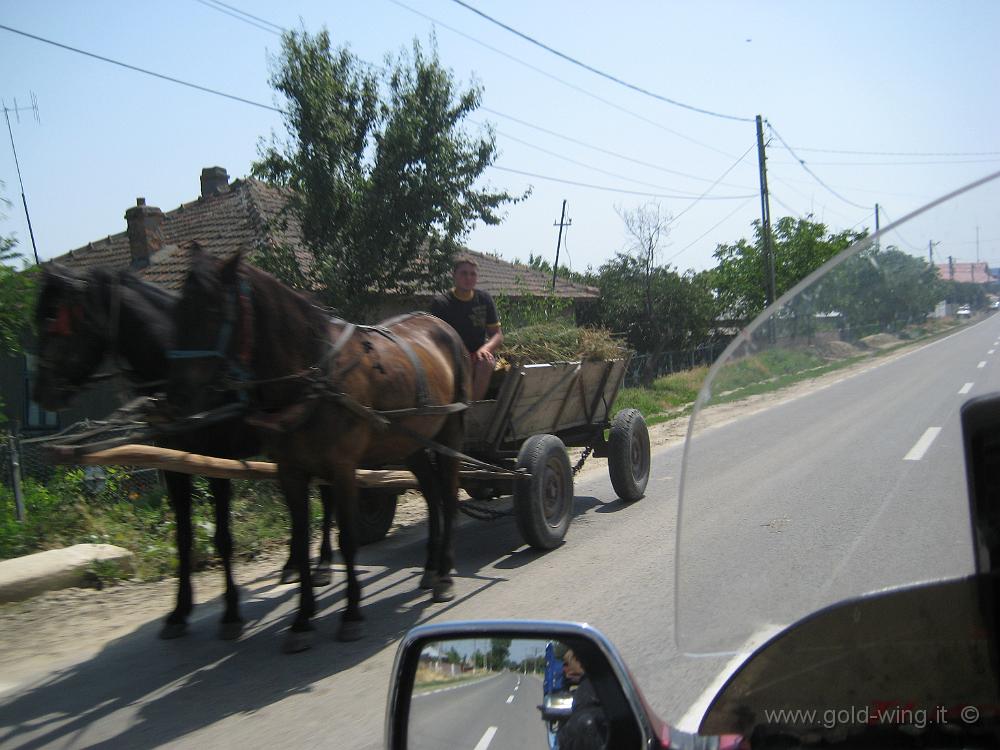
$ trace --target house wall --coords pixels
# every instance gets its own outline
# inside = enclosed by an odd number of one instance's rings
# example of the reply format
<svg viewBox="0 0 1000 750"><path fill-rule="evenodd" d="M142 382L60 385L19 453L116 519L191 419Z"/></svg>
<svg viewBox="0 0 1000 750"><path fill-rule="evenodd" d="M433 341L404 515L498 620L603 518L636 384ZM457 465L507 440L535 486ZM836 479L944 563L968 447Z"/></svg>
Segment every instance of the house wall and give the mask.
<svg viewBox="0 0 1000 750"><path fill-rule="evenodd" d="M27 437L56 431L84 419L102 419L124 402L116 389L114 381L106 381L86 390L76 398L70 408L55 414L45 412L30 400L30 379L27 360L24 354L16 357L5 357L0 360L0 395L3 401L3 413L7 420L0 429L12 431L16 428Z"/></svg>

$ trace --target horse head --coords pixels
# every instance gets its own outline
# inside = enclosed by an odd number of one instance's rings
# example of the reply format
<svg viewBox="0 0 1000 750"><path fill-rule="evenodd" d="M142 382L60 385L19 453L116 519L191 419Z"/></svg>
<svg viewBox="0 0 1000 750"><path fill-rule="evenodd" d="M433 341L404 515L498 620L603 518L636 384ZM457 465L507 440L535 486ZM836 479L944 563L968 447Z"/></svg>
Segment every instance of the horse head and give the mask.
<svg viewBox="0 0 1000 750"><path fill-rule="evenodd" d="M108 350L110 314L107 304L102 304L102 281L107 281L95 271L80 273L54 263L44 264L35 317L38 334L37 365L33 387L33 398L44 408L51 411L66 408L75 394L97 370Z"/></svg>
<svg viewBox="0 0 1000 750"><path fill-rule="evenodd" d="M175 412L188 414L199 412L219 402L219 391L226 390L225 379L239 364L248 365L249 356L244 343L251 334L249 319L252 307L246 293L241 253L223 263L203 252L192 254L192 266L182 288L181 296L174 310L176 348L169 353L168 401Z"/></svg>

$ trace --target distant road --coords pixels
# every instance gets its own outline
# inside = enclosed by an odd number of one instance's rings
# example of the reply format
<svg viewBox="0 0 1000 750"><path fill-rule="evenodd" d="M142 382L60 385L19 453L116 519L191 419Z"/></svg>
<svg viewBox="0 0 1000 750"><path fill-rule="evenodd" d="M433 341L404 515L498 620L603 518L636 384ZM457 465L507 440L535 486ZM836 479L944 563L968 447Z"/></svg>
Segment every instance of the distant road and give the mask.
<svg viewBox="0 0 1000 750"><path fill-rule="evenodd" d="M543 701L542 682L535 677L507 672L471 683L465 683L416 696L412 704L407 747L417 750L436 750L443 747L473 750L494 750L541 747L545 743L546 730L537 706Z"/></svg>

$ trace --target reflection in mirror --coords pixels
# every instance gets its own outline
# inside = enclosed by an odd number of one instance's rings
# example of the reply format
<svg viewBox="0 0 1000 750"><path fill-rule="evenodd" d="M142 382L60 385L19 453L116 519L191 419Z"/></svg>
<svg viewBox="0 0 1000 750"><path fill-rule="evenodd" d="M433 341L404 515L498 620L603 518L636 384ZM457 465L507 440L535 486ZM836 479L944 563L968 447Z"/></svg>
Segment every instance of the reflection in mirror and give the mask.
<svg viewBox="0 0 1000 750"><path fill-rule="evenodd" d="M497 750L505 748L595 748L608 748L609 722L587 670L587 656L575 653L566 643L554 640L488 637L425 642L420 654L410 704L407 747L416 750L451 747Z"/></svg>

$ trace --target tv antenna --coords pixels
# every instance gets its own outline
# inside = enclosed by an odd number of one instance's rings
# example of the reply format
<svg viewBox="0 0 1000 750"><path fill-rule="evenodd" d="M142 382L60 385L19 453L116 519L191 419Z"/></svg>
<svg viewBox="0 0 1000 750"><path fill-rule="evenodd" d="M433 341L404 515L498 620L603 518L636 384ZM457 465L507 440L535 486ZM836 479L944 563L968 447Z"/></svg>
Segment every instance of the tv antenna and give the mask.
<svg viewBox="0 0 1000 750"><path fill-rule="evenodd" d="M20 115L21 111L32 112L36 123L40 125L40 119L38 111L37 99L32 91L30 94L31 106L20 107L14 97L12 108L7 106L5 100L0 100L0 106L2 106L9 134L21 191L21 196L36 264L40 263L36 244L31 223L25 192L10 121L10 114L13 113L17 122L20 123Z"/></svg>

